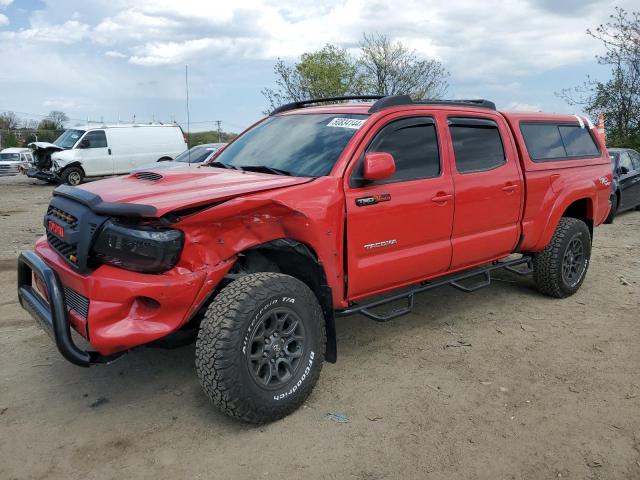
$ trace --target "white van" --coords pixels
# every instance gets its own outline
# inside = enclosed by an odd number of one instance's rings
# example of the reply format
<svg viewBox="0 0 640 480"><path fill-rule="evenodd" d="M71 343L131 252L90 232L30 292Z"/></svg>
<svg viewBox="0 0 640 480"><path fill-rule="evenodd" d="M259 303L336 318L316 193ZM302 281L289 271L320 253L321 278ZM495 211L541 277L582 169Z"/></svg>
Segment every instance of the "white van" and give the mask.
<svg viewBox="0 0 640 480"><path fill-rule="evenodd" d="M28 148L7 148L0 151L0 176L5 176L16 175L19 171L21 165L30 164L33 160L32 151Z"/></svg>
<svg viewBox="0 0 640 480"><path fill-rule="evenodd" d="M136 167L152 162L171 160L188 148L182 130L177 124L117 124L98 126L94 125L73 127L67 130L51 144L40 142L33 144L36 151L36 158L41 151L43 160L39 162L40 167L27 172L28 176L50 181L55 180L71 185L78 185L87 177L97 177L130 173Z"/></svg>

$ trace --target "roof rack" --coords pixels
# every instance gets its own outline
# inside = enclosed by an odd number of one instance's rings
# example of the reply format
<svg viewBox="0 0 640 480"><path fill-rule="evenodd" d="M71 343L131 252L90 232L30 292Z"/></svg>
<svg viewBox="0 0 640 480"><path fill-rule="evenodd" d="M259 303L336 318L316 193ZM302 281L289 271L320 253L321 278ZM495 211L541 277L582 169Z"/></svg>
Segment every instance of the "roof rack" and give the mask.
<svg viewBox="0 0 640 480"><path fill-rule="evenodd" d="M375 102L369 110L369 113L373 113L389 107L403 105L441 105L464 106L484 108L496 110L496 103L483 99L441 100L430 99L418 100L413 100L407 95L394 95L392 96L387 96Z"/></svg>
<svg viewBox="0 0 640 480"><path fill-rule="evenodd" d="M494 102L483 99L438 100L432 99L414 100L408 95L355 95L353 96L344 96L330 97L300 101L285 104L274 109L269 115L273 115L287 111L297 109L316 104L330 102L354 100L377 100L368 111L371 114L390 107L405 105L439 105L462 106L484 108L496 110L496 106Z"/></svg>
<svg viewBox="0 0 640 480"><path fill-rule="evenodd" d="M278 107L271 112L270 115L274 115L280 113L291 110L305 107L311 105L320 103L353 100L379 100L384 98L384 95L355 95L353 96L340 96L306 100L288 103Z"/></svg>

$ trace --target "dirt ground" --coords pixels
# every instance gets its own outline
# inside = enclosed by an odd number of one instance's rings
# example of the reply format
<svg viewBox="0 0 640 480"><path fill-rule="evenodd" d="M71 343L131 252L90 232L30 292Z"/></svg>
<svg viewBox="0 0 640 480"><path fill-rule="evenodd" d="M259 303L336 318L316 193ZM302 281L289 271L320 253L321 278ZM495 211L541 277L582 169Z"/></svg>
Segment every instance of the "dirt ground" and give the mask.
<svg viewBox="0 0 640 480"><path fill-rule="evenodd" d="M499 272L492 287L468 295L448 287L419 296L414 313L385 324L376 323L359 316L338 320L338 364L325 364L319 383L303 408L284 420L259 428L231 420L213 410L200 388L194 370L194 346L174 350L140 349L111 365L83 369L64 362L47 336L16 303L15 262L19 250L28 249L43 230L42 219L52 188L16 177L0 179L0 346L0 479L93 479L138 478L171 479L299 478L316 479L551 479L640 479L640 212L623 213L613 225L597 228L590 270L580 291L570 299L556 300L536 294L529 279Z"/></svg>

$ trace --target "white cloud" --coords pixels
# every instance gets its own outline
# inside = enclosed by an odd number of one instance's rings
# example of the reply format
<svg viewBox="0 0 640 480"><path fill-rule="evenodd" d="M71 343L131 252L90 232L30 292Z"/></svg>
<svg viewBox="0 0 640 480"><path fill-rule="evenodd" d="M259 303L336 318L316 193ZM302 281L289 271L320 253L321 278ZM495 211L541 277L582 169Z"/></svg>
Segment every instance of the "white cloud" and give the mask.
<svg viewBox="0 0 640 480"><path fill-rule="evenodd" d="M111 51L113 50L105 52L105 56L115 58L125 58L129 57L125 54L118 51Z"/></svg>
<svg viewBox="0 0 640 480"><path fill-rule="evenodd" d="M0 0L0 8L5 8L9 6L13 1L14 0Z"/></svg>
<svg viewBox="0 0 640 480"><path fill-rule="evenodd" d="M0 14L0 26L8 25L10 23L8 18L6 15L2 14Z"/></svg>
<svg viewBox="0 0 640 480"><path fill-rule="evenodd" d="M31 28L14 31L4 32L0 32L0 41L5 40L17 40L21 42L34 42L57 43L68 44L75 43L83 39L88 35L90 27L86 24L81 23L75 20L70 20L61 24L55 25L43 23L32 24Z"/></svg>

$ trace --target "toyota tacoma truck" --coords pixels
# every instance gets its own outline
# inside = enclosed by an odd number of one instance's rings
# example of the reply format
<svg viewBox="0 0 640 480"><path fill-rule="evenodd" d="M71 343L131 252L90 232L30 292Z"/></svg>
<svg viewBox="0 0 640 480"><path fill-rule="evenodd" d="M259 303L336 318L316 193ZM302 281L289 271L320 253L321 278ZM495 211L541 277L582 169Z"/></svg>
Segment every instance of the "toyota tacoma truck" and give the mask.
<svg viewBox="0 0 640 480"><path fill-rule="evenodd" d="M286 104L246 130L204 167L138 172L77 187L62 185L55 190L43 221L47 234L37 241L34 250L21 253L18 263L18 293L21 304L52 338L63 357L79 366L110 362L134 347L195 338L195 367L202 387L215 406L232 417L255 423L274 421L294 411L305 401L318 379L324 361L336 362L336 319L356 312L382 322L410 312L415 294L446 284L470 293L490 284L492 271L502 268L531 277L543 295L561 298L574 294L584 281L589 264L594 228L604 221L610 209L611 171L609 156L589 120L581 116L500 112L487 100L417 101L401 95L381 97L341 97Z"/></svg>

